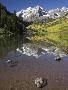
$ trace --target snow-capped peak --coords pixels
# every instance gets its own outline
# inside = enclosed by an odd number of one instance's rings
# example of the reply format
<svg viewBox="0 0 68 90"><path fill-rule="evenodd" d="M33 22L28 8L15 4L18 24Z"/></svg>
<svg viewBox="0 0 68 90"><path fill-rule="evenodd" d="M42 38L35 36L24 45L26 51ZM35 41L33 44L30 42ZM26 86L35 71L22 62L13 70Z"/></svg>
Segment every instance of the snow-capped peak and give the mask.
<svg viewBox="0 0 68 90"><path fill-rule="evenodd" d="M43 8L41 6L37 5L37 6L33 8L36 8L38 11L39 9L43 10Z"/></svg>
<svg viewBox="0 0 68 90"><path fill-rule="evenodd" d="M62 6L61 11L66 12L68 11L68 8L64 7L63 8Z"/></svg>
<svg viewBox="0 0 68 90"><path fill-rule="evenodd" d="M27 9L23 10L23 9L15 14L18 16L20 15L23 19L23 20L30 21L34 21L38 19L39 21L41 17L41 20L44 19L48 18L47 17L55 19L56 18L57 18L61 17L65 15L65 12L68 12L68 8L64 7L60 8L62 9L56 8L58 9L52 9L48 11L44 10L41 6L38 5L34 7L28 7Z"/></svg>

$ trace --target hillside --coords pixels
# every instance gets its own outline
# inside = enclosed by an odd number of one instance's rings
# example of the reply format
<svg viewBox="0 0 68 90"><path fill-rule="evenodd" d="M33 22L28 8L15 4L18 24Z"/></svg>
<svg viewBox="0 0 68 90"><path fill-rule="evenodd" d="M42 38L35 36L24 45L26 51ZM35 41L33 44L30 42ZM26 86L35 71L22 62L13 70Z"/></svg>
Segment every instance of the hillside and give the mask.
<svg viewBox="0 0 68 90"><path fill-rule="evenodd" d="M39 30L40 32L41 29L46 30L49 32L57 32L63 29L63 30L67 30L68 24L68 18L64 17L56 19L55 19L51 21L44 23L34 23L28 26L27 28L33 30Z"/></svg>

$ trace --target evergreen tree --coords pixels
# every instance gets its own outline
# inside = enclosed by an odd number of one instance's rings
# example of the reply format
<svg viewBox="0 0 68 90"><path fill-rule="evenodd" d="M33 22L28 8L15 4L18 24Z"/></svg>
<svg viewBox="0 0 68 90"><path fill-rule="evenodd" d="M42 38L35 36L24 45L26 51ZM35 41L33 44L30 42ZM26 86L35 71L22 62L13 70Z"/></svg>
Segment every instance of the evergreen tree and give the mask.
<svg viewBox="0 0 68 90"><path fill-rule="evenodd" d="M23 20L20 15L18 18L16 15L16 11L14 9L14 13L12 13L8 12L5 6L3 6L0 2L0 26L2 29L3 27L5 31L6 30L5 32L15 33L13 34L18 33L22 34L27 31L26 30L25 28L27 24L28 26L28 23L23 22Z"/></svg>

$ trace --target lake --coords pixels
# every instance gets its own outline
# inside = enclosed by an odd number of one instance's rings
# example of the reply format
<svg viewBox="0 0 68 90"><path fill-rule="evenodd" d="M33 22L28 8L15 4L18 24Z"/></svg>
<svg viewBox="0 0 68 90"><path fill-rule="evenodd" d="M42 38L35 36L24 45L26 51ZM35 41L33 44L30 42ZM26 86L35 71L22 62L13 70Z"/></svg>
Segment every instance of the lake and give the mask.
<svg viewBox="0 0 68 90"><path fill-rule="evenodd" d="M38 42L30 41L28 39L24 39L23 36L12 36L8 38L9 37L0 38L0 90L39 90L36 86L34 83L35 79L38 77L42 77L46 79L47 81L47 85L45 87L41 88L40 89L41 90L68 90L68 48L67 44L68 42L66 37L64 36L65 38L62 37L62 33L61 35L56 34L58 33L52 34L52 33L46 36L47 40L44 41L42 38L42 40ZM61 43L56 44L54 41L55 39L56 41L58 36L58 41L61 41ZM57 57L61 57L61 60L56 60ZM51 38L54 38L52 41ZM56 37L56 38L53 37L57 36Z"/></svg>

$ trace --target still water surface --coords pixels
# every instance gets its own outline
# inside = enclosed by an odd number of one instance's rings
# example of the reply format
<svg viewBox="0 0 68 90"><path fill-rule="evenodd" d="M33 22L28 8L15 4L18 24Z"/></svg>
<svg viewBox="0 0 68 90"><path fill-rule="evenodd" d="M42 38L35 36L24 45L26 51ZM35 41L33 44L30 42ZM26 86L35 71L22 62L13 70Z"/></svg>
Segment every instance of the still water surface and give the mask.
<svg viewBox="0 0 68 90"><path fill-rule="evenodd" d="M38 90L40 89L36 87L34 83L35 78L39 77L43 77L43 78L47 79L47 85L41 89L39 90L68 90L68 56L66 52L60 48L46 41L44 44L44 41L42 45L42 43L24 43L23 45L23 37L21 37L17 36L17 37L6 38L2 40L1 38L0 43L0 90ZM57 57L60 56L61 58L61 60L60 61L56 61L55 58Z"/></svg>

